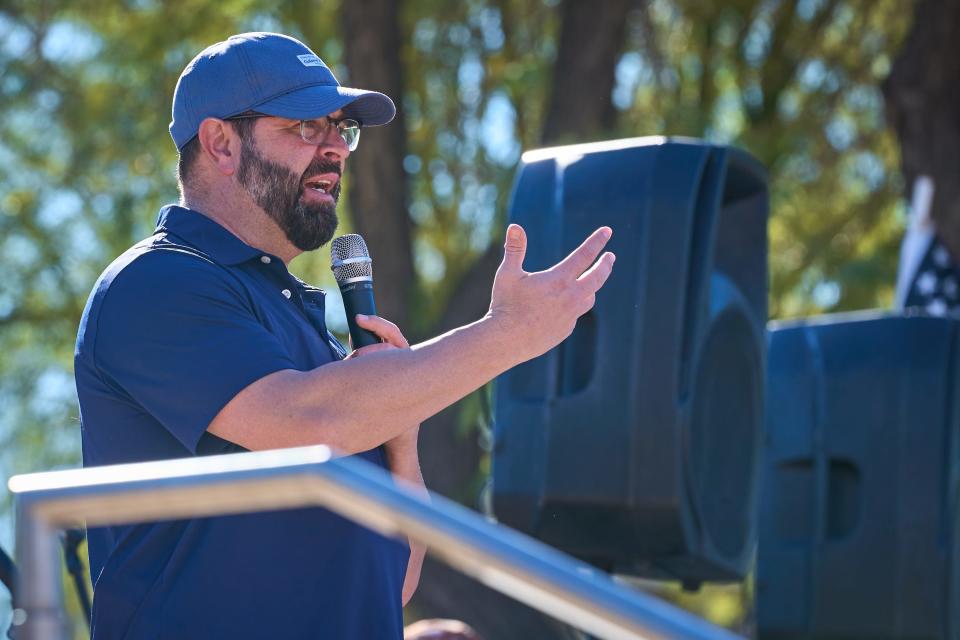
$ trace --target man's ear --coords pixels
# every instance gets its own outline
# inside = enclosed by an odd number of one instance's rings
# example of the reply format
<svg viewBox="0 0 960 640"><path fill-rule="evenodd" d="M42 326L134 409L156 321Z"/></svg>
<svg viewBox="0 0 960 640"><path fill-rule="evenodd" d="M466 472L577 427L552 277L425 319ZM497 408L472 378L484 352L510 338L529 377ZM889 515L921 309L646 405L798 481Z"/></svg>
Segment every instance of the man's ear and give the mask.
<svg viewBox="0 0 960 640"><path fill-rule="evenodd" d="M223 120L213 117L202 120L198 132L198 139L205 155L210 159L215 167L224 175L231 175L236 171L239 164L240 140L232 126Z"/></svg>

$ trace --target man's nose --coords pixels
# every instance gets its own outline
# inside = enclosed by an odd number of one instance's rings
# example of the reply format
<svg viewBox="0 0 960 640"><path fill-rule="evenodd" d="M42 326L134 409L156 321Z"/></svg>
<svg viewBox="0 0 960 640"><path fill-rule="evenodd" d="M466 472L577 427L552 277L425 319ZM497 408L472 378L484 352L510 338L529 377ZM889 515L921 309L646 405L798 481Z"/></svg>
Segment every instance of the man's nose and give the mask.
<svg viewBox="0 0 960 640"><path fill-rule="evenodd" d="M333 160L342 164L350 154L350 150L340 133L335 127L331 127L324 138L322 142L318 145L317 154L328 160Z"/></svg>

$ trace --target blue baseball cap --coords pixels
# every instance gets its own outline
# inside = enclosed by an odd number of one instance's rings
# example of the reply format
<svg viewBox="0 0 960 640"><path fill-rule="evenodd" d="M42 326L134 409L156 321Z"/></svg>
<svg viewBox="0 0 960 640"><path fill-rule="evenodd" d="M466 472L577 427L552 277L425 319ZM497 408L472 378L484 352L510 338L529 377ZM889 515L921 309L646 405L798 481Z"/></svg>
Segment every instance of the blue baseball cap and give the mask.
<svg viewBox="0 0 960 640"><path fill-rule="evenodd" d="M379 92L342 87L325 63L305 45L294 38L276 33L254 32L235 35L204 50L189 63L180 76L174 94L169 131L179 151L197 135L201 121L209 117L226 118L250 111L296 120L318 118L342 108L347 117L357 120L364 126L382 125L392 121L397 109L389 97Z"/></svg>

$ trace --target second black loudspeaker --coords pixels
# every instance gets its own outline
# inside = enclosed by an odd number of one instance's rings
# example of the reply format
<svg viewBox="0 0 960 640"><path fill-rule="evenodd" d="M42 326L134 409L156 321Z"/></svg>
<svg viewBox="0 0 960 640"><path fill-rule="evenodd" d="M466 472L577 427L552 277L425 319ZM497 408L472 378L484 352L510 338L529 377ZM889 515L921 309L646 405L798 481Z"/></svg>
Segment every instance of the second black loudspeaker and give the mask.
<svg viewBox="0 0 960 640"><path fill-rule="evenodd" d="M957 518L960 480L960 323L955 319L863 312L778 323L770 331L768 437L756 578L757 636L766 640L935 640L960 637L960 523Z"/></svg>
<svg viewBox="0 0 960 640"><path fill-rule="evenodd" d="M571 251L595 228L607 224L615 231L609 247L618 255L615 267L592 312L581 318L573 335L555 349L502 375L495 386L494 510L499 520L608 570L657 578L677 578L690 582L738 579L745 575L755 542L760 447L763 427L764 367L767 281L766 230L768 195L764 170L754 159L739 150L687 140L644 138L548 149L525 154L511 204L510 219L528 229L529 243L525 267L529 272L551 266Z"/></svg>

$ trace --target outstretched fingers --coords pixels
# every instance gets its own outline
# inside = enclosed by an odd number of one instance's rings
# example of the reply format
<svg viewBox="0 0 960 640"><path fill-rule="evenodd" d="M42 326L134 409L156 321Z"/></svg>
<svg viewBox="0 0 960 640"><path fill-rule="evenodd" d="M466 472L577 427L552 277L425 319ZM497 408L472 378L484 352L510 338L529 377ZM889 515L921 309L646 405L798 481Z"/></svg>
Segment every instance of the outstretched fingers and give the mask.
<svg viewBox="0 0 960 640"><path fill-rule="evenodd" d="M562 261L555 266L553 270L561 272L574 278L581 276L595 261L612 235L612 230L608 227L601 227L596 230L576 249L572 252Z"/></svg>
<svg viewBox="0 0 960 640"><path fill-rule="evenodd" d="M592 294L599 290L610 276L616 257L612 252L605 252L590 268L577 278L578 283L585 289Z"/></svg>

